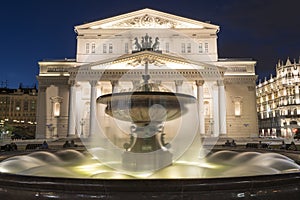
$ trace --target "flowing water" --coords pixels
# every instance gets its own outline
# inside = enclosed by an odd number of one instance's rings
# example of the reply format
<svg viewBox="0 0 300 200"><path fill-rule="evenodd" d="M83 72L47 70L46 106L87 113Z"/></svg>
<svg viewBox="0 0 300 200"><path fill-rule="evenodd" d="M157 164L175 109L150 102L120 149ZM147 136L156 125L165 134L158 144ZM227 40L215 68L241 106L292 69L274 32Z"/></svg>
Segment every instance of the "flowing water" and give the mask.
<svg viewBox="0 0 300 200"><path fill-rule="evenodd" d="M27 155L15 156L3 160L0 164L0 172L34 176L62 177L83 178L116 179L133 179L142 178L153 179L198 178L234 177L263 175L293 172L300 172L300 167L293 160L283 155L275 153L239 152L224 150L216 152L196 161L181 161L180 159L171 165L156 171L140 173L136 173L113 169L114 164L119 166L119 163L109 163L108 165L100 162L87 152L81 152L74 150L63 150L55 153L51 153L46 151L39 151L31 153Z"/></svg>

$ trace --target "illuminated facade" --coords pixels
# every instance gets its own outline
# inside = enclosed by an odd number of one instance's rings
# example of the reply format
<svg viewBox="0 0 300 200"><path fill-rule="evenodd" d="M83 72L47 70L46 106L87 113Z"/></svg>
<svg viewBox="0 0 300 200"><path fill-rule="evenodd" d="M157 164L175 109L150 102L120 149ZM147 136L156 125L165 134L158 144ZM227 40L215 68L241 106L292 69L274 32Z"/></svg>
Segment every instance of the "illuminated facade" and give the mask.
<svg viewBox="0 0 300 200"><path fill-rule="evenodd" d="M257 136L258 131L255 95L256 80L255 69L256 62L250 59L224 59L218 58L217 35L220 30L219 26L149 9L143 9L137 11L81 25L74 27L77 34L77 48L76 59L54 60L39 62L40 70L38 77L39 84L38 113L36 138L63 137L87 137L95 132L96 115L96 99L101 95L109 93L131 91L140 84L145 60L149 63L149 73L152 81L167 88L172 91L194 95L198 99L199 111L199 130L202 135L208 137L244 137ZM107 129L111 129L106 120L104 115L102 122L107 124Z"/></svg>
<svg viewBox="0 0 300 200"><path fill-rule="evenodd" d="M300 123L300 103L299 94L300 72L300 63L298 60L298 64L294 59L293 64L288 58L286 63L279 61L276 66L276 76L274 77L271 76L269 80L265 79L262 83L261 80L257 86L257 108L259 123L259 130L261 136L272 137L285 137L289 138L296 133L299 127Z"/></svg>
<svg viewBox="0 0 300 200"><path fill-rule="evenodd" d="M34 133L35 128L36 124L36 118L37 98L38 94L36 88L23 88L21 87L17 89L4 88L0 88L0 124L2 128L5 124L11 126L16 127L20 127L25 128L27 132Z"/></svg>

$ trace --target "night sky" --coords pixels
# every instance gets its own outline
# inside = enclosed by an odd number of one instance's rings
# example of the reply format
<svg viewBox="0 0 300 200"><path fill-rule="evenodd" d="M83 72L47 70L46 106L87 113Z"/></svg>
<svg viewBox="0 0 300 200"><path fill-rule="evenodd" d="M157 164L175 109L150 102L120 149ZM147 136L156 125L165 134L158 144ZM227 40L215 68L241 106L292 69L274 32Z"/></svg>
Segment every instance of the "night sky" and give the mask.
<svg viewBox="0 0 300 200"><path fill-rule="evenodd" d="M25 1L5 0L0 2L0 17L1 21L0 38L1 42L0 51L1 66L0 83L8 82L7 86L11 88L17 88L21 82L24 86L32 86L37 83L36 78L38 71L38 61L45 59L52 59L75 58L76 46L76 35L74 31L74 26L145 8L149 8L201 21L209 21L213 24L221 26L218 36L218 48L219 58L252 58L257 61L256 72L260 79L275 73L275 66L279 59L285 62L287 58L299 60L300 52L300 0L205 0L85 0L29 0ZM0 86L6 86L6 84L1 84Z"/></svg>

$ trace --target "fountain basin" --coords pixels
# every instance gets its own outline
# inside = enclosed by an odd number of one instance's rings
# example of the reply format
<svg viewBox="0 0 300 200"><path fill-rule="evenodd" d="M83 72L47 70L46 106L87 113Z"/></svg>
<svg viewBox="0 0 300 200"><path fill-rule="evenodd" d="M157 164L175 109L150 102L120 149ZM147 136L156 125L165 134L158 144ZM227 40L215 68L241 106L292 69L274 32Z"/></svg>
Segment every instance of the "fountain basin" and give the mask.
<svg viewBox="0 0 300 200"><path fill-rule="evenodd" d="M187 112L185 104L194 103L196 102L196 98L190 95L178 93L164 92L156 92L138 91L133 92L126 92L110 94L102 95L97 99L97 103L106 104L107 106L105 110L105 113L112 117L123 121L127 121L132 122L137 125L146 124L150 122L159 122L172 120L177 118L181 116Z"/></svg>
<svg viewBox="0 0 300 200"><path fill-rule="evenodd" d="M234 199L242 198L249 199L283 199L281 198L297 199L300 195L300 172L295 172L291 173L234 177L212 178L174 178L168 179L164 178L150 179L109 179L77 178L50 177L23 175L4 173L0 173L0 194L3 199L51 199L55 198L66 199L131 199L136 200L147 199L163 199L165 200L172 199ZM299 157L299 153L295 152L289 152L290 156Z"/></svg>

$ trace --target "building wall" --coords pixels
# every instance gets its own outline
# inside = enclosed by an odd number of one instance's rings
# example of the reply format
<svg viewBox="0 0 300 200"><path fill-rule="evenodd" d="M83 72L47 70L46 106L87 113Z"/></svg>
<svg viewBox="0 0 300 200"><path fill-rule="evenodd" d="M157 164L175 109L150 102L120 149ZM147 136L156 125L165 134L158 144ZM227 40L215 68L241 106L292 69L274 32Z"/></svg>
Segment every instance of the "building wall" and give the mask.
<svg viewBox="0 0 300 200"><path fill-rule="evenodd" d="M33 134L36 124L36 117L37 99L38 91L34 88L24 88L14 89L4 88L0 88L1 93L0 94L0 118L1 122L0 124L3 128L4 125L9 125L13 127L21 127L25 129Z"/></svg>
<svg viewBox="0 0 300 200"><path fill-rule="evenodd" d="M241 136L239 137L257 135L257 120L255 100L255 82L256 78L255 71L255 61L246 61L235 59L225 61L218 58L217 40L218 26L186 19L175 16L167 16L170 18L162 20L162 24L173 20L183 24L188 23L193 28L147 28L143 27L125 28L116 28L116 26L101 28L93 28L96 27L101 27L104 23L111 24L115 23L115 18L102 20L82 25L75 27L77 35L77 46L76 59L69 59L53 61L45 61L39 62L40 68L40 72L38 77L39 83L39 87L45 88L45 96L39 97L37 138L63 137L67 136L69 112L70 106L69 98L70 93L69 88L75 84L76 110L75 123L79 124L76 129L74 135L79 136L82 126L87 134L89 125L88 121L82 122L89 111L91 87L88 80L92 80L97 72L88 69L90 65L97 66L97 63L106 62L108 63L136 51L135 37L141 45L142 37L148 36L152 38L153 45L157 36L159 39L159 51L164 55L172 55L175 60L170 68L179 66L181 70L189 70L197 68L201 69L205 66L210 65L211 72L204 72L209 77L199 77L202 79L208 79L207 83L214 85L218 80L224 81L226 96L226 114L227 122L226 124L227 134L222 136ZM210 112L205 118L205 126L208 130L213 116L214 110L218 110L213 102L213 95L206 91L204 99L204 104ZM97 95L108 93L112 91L111 81L117 78L112 76L113 79L104 81L98 90L102 91ZM53 103L50 99L55 97L61 100L60 104L61 112L59 117L53 117ZM241 98L241 116L237 116L233 115L234 105L232 98ZM163 18L167 15L146 9L137 12L143 15L153 15L162 15L157 18ZM218 72L217 80L211 80L211 76L221 67L225 72L225 76ZM192 65L181 65L176 63L177 57ZM174 80L161 80L166 83L170 82L172 90L175 90ZM189 81L194 83L190 90L195 94L195 78L191 78ZM81 81L80 76L86 77L84 81ZM76 73L72 74L73 69L77 69ZM209 87L205 86L204 90L209 90ZM71 77L77 73L78 77ZM134 69L136 66L129 66ZM119 15L116 19L119 20Z"/></svg>
<svg viewBox="0 0 300 200"><path fill-rule="evenodd" d="M258 125L256 109L255 92L255 78L251 77L249 81L243 80L244 81L233 79L225 81L226 90L227 122L227 129L228 137L258 137ZM238 109L238 104L240 107L240 112L238 112L239 108Z"/></svg>
<svg viewBox="0 0 300 200"><path fill-rule="evenodd" d="M86 33L77 37L77 62L94 62L111 58L116 58L122 55L130 53L136 50L134 43L136 37L140 41L147 34L151 37L154 45L155 41L155 37L159 37L159 48L163 53L179 55L185 58L196 61L209 62L218 61L217 42L217 37L214 31L207 33L202 33L202 30L192 30L188 31L174 30L150 29L144 30L114 30L109 33L109 35L103 34L103 30L99 29L97 32L93 31L92 33ZM128 50L124 47L128 44ZM110 45L112 48L111 52L109 49Z"/></svg>

